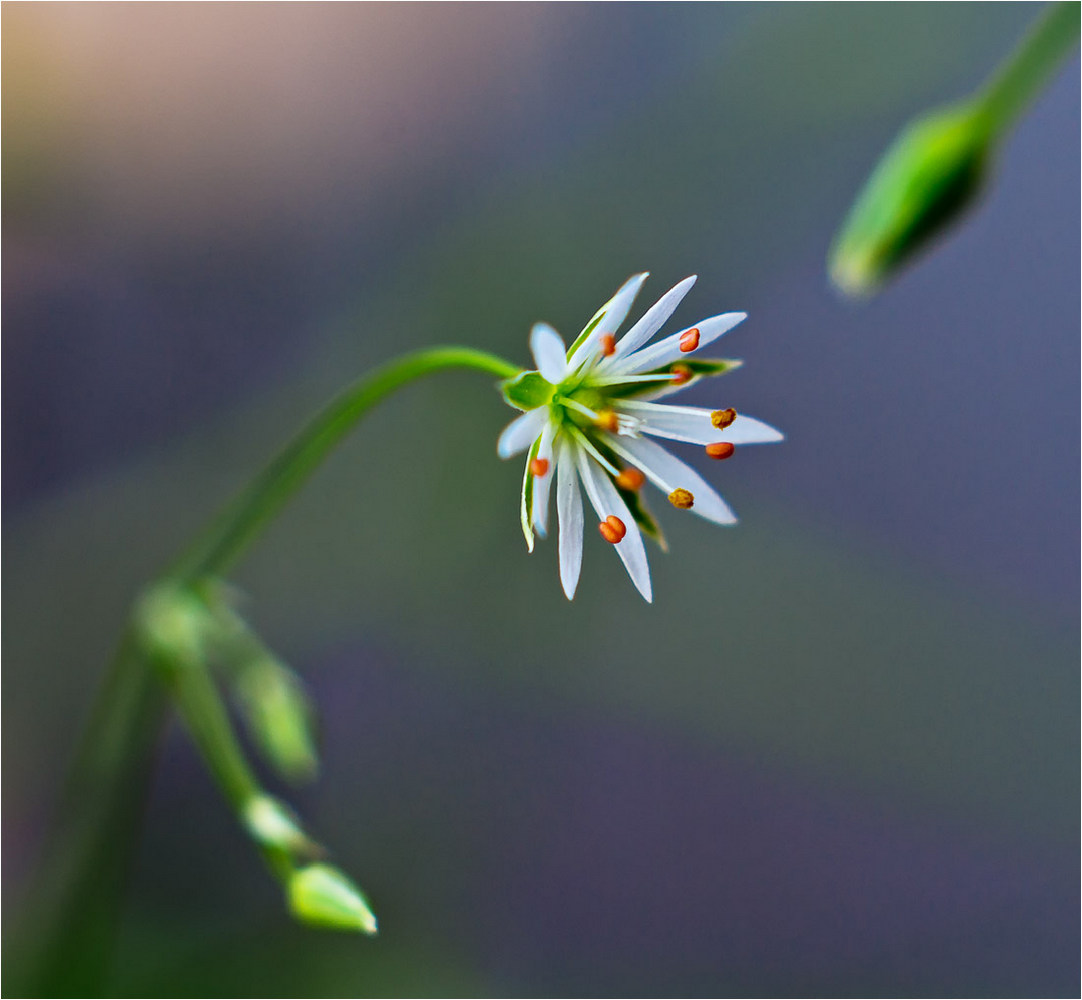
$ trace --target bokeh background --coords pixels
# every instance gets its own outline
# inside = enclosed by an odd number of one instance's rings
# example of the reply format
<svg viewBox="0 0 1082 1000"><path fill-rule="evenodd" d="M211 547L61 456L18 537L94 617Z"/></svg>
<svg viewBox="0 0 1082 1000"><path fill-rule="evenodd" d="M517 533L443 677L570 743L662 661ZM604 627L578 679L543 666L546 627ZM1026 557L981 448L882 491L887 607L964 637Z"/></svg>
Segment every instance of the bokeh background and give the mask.
<svg viewBox="0 0 1082 1000"><path fill-rule="evenodd" d="M109 988L113 996L1071 995L1078 993L1078 538L1079 72L1073 60L1013 134L980 211L874 301L853 306L828 288L823 263L832 233L881 150L909 116L974 87L1040 11L1034 4L804 4L4 5L4 908L11 926L81 721L133 594L326 396L371 365L413 346L460 341L525 361L528 326L542 317L572 335L630 272L650 268L647 303L688 272L701 275L679 319L744 308L751 316L722 345L746 366L690 401L735 406L786 429L789 440L708 469L743 518L731 531L662 510L672 553L652 555L656 603L644 606L602 540L588 536L583 580L573 605L561 596L552 542L527 557L516 520L521 468L495 460L495 436L511 415L482 375L454 373L404 391L369 418L235 572L251 621L309 681L322 712L324 769L314 786L285 793L371 896L383 929L373 941L298 928L176 727L163 740Z"/></svg>

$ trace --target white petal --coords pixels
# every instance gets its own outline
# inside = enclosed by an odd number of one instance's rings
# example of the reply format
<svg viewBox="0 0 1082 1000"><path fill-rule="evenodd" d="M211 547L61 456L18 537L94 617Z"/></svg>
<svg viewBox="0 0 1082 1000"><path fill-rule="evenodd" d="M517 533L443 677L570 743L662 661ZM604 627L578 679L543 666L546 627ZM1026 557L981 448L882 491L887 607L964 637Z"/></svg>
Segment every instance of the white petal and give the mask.
<svg viewBox="0 0 1082 1000"><path fill-rule="evenodd" d="M579 450L578 459L579 472L587 493L599 519L603 521L610 515L615 515L623 522L626 532L623 538L614 546L635 586L647 602L652 602L652 592L647 559L640 531L625 503L607 474L587 456L585 452Z"/></svg>
<svg viewBox="0 0 1082 1000"><path fill-rule="evenodd" d="M640 400L622 400L619 405L620 410L642 421L641 431L655 436L701 445L726 441L736 444L774 443L784 439L784 435L769 425L752 417L738 415L731 425L722 430L715 429L711 420L712 409L653 403Z"/></svg>
<svg viewBox="0 0 1082 1000"><path fill-rule="evenodd" d="M569 600L573 598L580 575L583 543L583 513L575 462L576 448L566 440L561 440L556 450L557 508L559 523L559 561L561 582L565 593Z"/></svg>
<svg viewBox="0 0 1082 1000"><path fill-rule="evenodd" d="M602 317L586 339L575 350L568 362L569 370L573 371L595 353L601 336L606 333L615 335L624 321L643 283L648 276L648 271L631 276L620 288L609 301L599 309L591 319L591 323L601 313Z"/></svg>
<svg viewBox="0 0 1082 1000"><path fill-rule="evenodd" d="M531 516L533 527L542 537L546 536L550 489L555 475L555 463L553 459L553 440L556 424L549 420L542 431L536 458L548 461L549 467L544 476L534 476L532 512Z"/></svg>
<svg viewBox="0 0 1082 1000"><path fill-rule="evenodd" d="M555 385L562 381L567 375L566 347L560 335L550 326L544 323L536 323L531 330L530 341L530 348L539 372L545 380Z"/></svg>
<svg viewBox="0 0 1082 1000"><path fill-rule="evenodd" d="M695 498L691 511L708 520L720 524L734 524L737 519L730 507L704 479L691 467L656 443L644 438L638 439L605 435L606 442L612 447L637 465L646 476L655 482L659 479L668 486L690 490Z"/></svg>
<svg viewBox="0 0 1082 1000"><path fill-rule="evenodd" d="M505 427L498 440L497 449L499 457L505 459L526 450L540 434L548 418L548 408L543 406L522 414Z"/></svg>
<svg viewBox="0 0 1082 1000"><path fill-rule="evenodd" d="M702 445L722 440L721 434L711 423L711 410L703 408L678 406L633 400L620 400L619 409L644 422L641 431L657 436Z"/></svg>
<svg viewBox="0 0 1082 1000"><path fill-rule="evenodd" d="M661 297L625 335L617 342L614 355L605 362L606 369L613 369L619 360L627 356L649 340L669 318L696 281L697 276L692 275L680 282Z"/></svg>
<svg viewBox="0 0 1082 1000"><path fill-rule="evenodd" d="M737 444L772 443L784 440L784 434L771 426L755 418L742 415L738 415L736 419L729 427L718 433L717 440L730 442Z"/></svg>
<svg viewBox="0 0 1082 1000"><path fill-rule="evenodd" d="M732 312L712 317L662 340L622 360L620 364L614 366L613 371L623 375L651 371L687 357L693 352L684 352L680 350L681 338L691 329L699 329L699 339L695 350L699 350L717 339L747 318L747 314L742 312Z"/></svg>

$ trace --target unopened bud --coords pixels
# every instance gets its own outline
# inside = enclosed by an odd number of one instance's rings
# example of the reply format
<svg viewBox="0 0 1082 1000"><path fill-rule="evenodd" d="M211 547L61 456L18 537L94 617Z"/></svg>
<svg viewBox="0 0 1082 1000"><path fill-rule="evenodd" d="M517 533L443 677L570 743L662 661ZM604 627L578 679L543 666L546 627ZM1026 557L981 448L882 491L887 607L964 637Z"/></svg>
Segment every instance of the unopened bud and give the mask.
<svg viewBox="0 0 1082 1000"><path fill-rule="evenodd" d="M829 269L833 282L851 297L870 294L907 259L946 227L973 202L983 179L989 144L985 121L972 105L964 104L926 114L908 126L885 153L853 205L831 251Z"/></svg>
<svg viewBox="0 0 1082 1000"><path fill-rule="evenodd" d="M378 928L376 918L360 890L339 870L329 865L316 863L295 871L290 875L287 889L290 912L298 919L308 924L334 929L360 931L367 934L375 934Z"/></svg>
<svg viewBox="0 0 1082 1000"><path fill-rule="evenodd" d="M314 712L300 679L291 671L268 653L245 663L237 679L236 688L248 728L271 764L288 780L302 780L314 776L318 766L318 759L312 727Z"/></svg>
<svg viewBox="0 0 1082 1000"><path fill-rule="evenodd" d="M269 795L259 794L252 797L243 810L243 820L250 833L259 843L294 854L319 854L321 849L309 839L287 807Z"/></svg>

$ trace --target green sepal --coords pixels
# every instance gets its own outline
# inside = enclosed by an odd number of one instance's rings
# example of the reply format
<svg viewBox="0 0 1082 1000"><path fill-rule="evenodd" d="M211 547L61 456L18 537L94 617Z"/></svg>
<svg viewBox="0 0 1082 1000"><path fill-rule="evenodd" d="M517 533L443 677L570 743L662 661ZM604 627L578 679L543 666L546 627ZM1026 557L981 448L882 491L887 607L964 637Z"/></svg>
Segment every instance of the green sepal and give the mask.
<svg viewBox="0 0 1082 1000"><path fill-rule="evenodd" d="M512 378L501 382L499 387L504 399L511 407L524 411L532 410L549 403L555 392L555 387L544 379L538 371L525 371Z"/></svg>
<svg viewBox="0 0 1082 1000"><path fill-rule="evenodd" d="M627 505L632 517L642 533L651 538L659 547L662 551L667 552L669 547L660 527L638 492L624 489L616 485L618 492Z"/></svg>
<svg viewBox="0 0 1082 1000"><path fill-rule="evenodd" d="M535 477L531 471L531 466L538 453L540 442L540 436L533 443L528 454L525 466L520 513L521 525L529 552L533 552L534 544L534 533L532 527L532 500Z"/></svg>
<svg viewBox="0 0 1082 1000"><path fill-rule="evenodd" d="M674 367L679 366L690 371L690 377L678 386L658 381L631 383L609 387L608 394L614 398L632 398L636 396L672 389L685 390L702 378L726 374L742 366L743 362L737 359L689 359L685 361L678 361L645 374L655 375L672 373Z"/></svg>
<svg viewBox="0 0 1082 1000"><path fill-rule="evenodd" d="M568 359L597 327L607 312L611 304L611 299L598 310L567 351L567 355Z"/></svg>

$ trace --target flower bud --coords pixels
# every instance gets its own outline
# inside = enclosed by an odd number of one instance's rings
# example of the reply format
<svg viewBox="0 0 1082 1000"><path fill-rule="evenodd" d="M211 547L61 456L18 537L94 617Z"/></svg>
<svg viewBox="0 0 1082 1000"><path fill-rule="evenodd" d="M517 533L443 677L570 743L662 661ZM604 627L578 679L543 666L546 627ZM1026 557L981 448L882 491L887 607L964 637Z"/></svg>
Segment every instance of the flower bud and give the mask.
<svg viewBox="0 0 1082 1000"><path fill-rule="evenodd" d="M989 145L987 124L974 105L964 104L928 113L906 127L880 161L855 202L831 250L829 268L833 283L850 296L869 295L915 252L943 230L974 201L982 183Z"/></svg>
<svg viewBox="0 0 1082 1000"><path fill-rule="evenodd" d="M247 829L254 839L265 846L281 850L291 855L301 854L310 856L320 854L322 849L308 838L291 812L283 803L266 794L257 794L250 799L244 808L242 818Z"/></svg>
<svg viewBox="0 0 1082 1000"><path fill-rule="evenodd" d="M202 600L189 589L163 584L153 588L141 598L134 618L140 643L157 667L167 674L186 664L197 663L205 659L207 646L215 630L215 623Z"/></svg>
<svg viewBox="0 0 1082 1000"><path fill-rule="evenodd" d="M312 728L314 712L300 680L295 674L264 650L263 654L244 663L237 675L236 688L247 727L266 758L284 778L295 781L313 777L319 764Z"/></svg>
<svg viewBox="0 0 1082 1000"><path fill-rule="evenodd" d="M329 865L317 863L294 871L289 878L287 890L290 911L300 921L316 926L342 930L356 930L370 935L377 933L377 922L363 895L343 873Z"/></svg>

